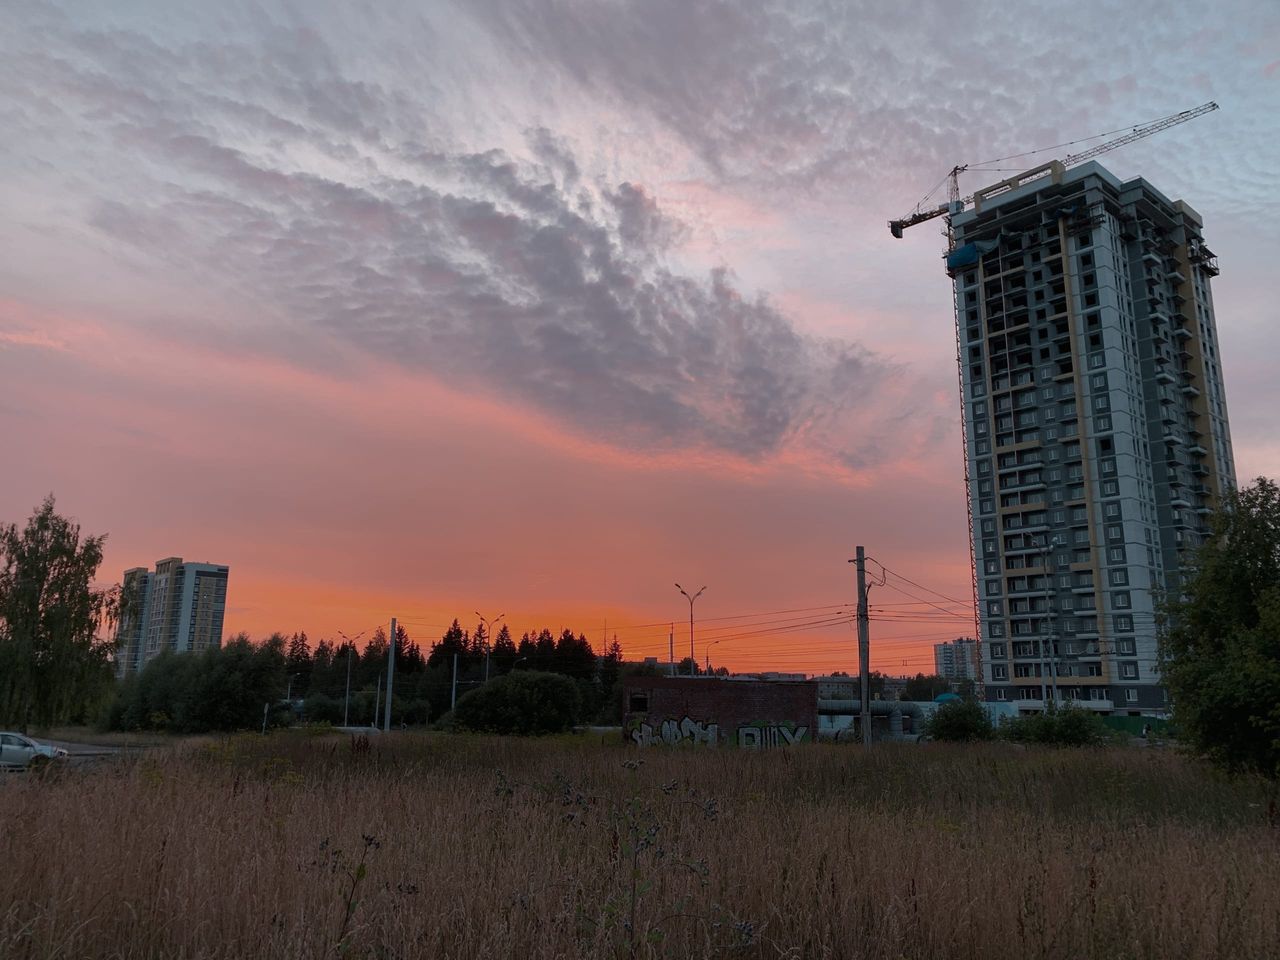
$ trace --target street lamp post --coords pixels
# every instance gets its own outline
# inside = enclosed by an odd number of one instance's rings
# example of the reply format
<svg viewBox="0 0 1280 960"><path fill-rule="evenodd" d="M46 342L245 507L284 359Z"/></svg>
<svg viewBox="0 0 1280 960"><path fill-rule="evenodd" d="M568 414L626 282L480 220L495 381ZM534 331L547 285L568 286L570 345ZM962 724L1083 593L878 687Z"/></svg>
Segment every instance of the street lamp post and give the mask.
<svg viewBox="0 0 1280 960"><path fill-rule="evenodd" d="M690 676L696 675L696 660L694 642L694 614L693 609L695 600L707 589L705 585L691 596L678 582L674 584L680 592L689 601L690 613L690 659L691 663Z"/></svg>
<svg viewBox="0 0 1280 960"><path fill-rule="evenodd" d="M710 649L722 640L727 638L718 638L707 643L705 647L706 674L709 676L711 672Z"/></svg>
<svg viewBox="0 0 1280 960"><path fill-rule="evenodd" d="M492 620L487 619L476 610L476 615L485 626L486 636L485 681L487 683L489 679L490 661L490 656L493 645L493 638L492 627L504 619L505 614L501 614Z"/></svg>
<svg viewBox="0 0 1280 960"><path fill-rule="evenodd" d="M339 629L338 633L344 640L347 646L347 663L346 686L344 701L344 727L349 726L349 702L351 673L352 655L354 648L354 641L360 639L368 630L362 631L353 638L348 638L344 632Z"/></svg>

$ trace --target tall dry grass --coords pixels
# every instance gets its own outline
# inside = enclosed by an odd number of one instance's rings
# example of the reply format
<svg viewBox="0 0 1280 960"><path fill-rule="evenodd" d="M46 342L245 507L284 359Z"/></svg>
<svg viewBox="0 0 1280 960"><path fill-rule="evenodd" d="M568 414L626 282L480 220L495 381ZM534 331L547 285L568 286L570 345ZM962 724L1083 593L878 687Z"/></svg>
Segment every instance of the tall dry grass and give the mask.
<svg viewBox="0 0 1280 960"><path fill-rule="evenodd" d="M1280 837L1265 825L1257 786L1229 783L1181 757L1154 751L1016 751L1004 746L811 747L786 753L635 751L594 741L522 741L425 735L391 735L356 753L343 738L236 738L47 778L10 777L0 783L0 957L378 957L688 957L1225 958L1274 957L1280 947Z"/></svg>

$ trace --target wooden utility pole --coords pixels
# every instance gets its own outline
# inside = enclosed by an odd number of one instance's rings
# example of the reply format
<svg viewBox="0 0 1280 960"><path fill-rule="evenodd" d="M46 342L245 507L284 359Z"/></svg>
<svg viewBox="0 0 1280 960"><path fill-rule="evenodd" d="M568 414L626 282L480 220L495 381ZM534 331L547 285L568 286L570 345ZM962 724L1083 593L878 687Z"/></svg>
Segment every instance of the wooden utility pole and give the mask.
<svg viewBox="0 0 1280 960"><path fill-rule="evenodd" d="M860 677L860 720L863 744L869 747L872 741L871 730L870 674L869 667L869 617L865 568L865 548L860 545L856 547L857 594L857 624Z"/></svg>

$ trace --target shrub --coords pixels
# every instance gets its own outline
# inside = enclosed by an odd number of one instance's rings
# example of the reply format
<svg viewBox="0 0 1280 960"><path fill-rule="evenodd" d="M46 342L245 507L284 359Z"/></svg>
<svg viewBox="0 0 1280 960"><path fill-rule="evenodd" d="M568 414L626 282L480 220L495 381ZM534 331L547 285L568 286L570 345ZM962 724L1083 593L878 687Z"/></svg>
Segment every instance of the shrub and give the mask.
<svg viewBox="0 0 1280 960"><path fill-rule="evenodd" d="M1102 719L1090 712L1074 706L1050 706L1044 713L1008 718L1001 723L999 732L1002 737L1015 742L1062 746L1090 746L1103 744L1112 738Z"/></svg>
<svg viewBox="0 0 1280 960"><path fill-rule="evenodd" d="M925 724L924 729L925 734L935 740L955 742L971 742L991 739L994 733L993 726L981 704L975 700L959 700L945 703L938 707Z"/></svg>
<svg viewBox="0 0 1280 960"><path fill-rule="evenodd" d="M457 728L480 732L533 735L563 732L572 726L581 709L581 695L573 680L562 675L535 671L516 671L485 685L460 697L453 712L453 721Z"/></svg>

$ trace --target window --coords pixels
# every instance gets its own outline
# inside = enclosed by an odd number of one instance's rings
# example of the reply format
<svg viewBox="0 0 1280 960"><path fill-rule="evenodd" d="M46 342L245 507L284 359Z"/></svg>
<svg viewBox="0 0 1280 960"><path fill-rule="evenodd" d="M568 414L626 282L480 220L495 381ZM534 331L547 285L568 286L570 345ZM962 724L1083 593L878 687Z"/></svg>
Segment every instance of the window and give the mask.
<svg viewBox="0 0 1280 960"><path fill-rule="evenodd" d="M987 601L988 615L992 617L1002 616L1003 610L1001 601L997 600Z"/></svg>
<svg viewBox="0 0 1280 960"><path fill-rule="evenodd" d="M996 699L999 701L1005 701L1007 698L1007 693L1006 688L1001 687L997 689L996 694Z"/></svg>
<svg viewBox="0 0 1280 960"><path fill-rule="evenodd" d="M990 644L988 649L990 658L994 660L999 660L1006 659L1007 653L1005 644L1003 642L999 643L994 643Z"/></svg>
<svg viewBox="0 0 1280 960"><path fill-rule="evenodd" d="M1118 494L1118 481L1114 479L1102 481L1101 488L1103 496L1114 496Z"/></svg>
<svg viewBox="0 0 1280 960"><path fill-rule="evenodd" d="M989 580L985 582L985 591L987 596L999 596L1001 592L1000 580Z"/></svg>
<svg viewBox="0 0 1280 960"><path fill-rule="evenodd" d="M1108 548L1108 557L1111 562L1125 562L1125 547L1121 545L1119 546L1113 546Z"/></svg>
<svg viewBox="0 0 1280 960"><path fill-rule="evenodd" d="M1131 662L1121 663L1121 669L1122 677L1126 679L1138 679L1138 667L1136 663Z"/></svg>
<svg viewBox="0 0 1280 960"><path fill-rule="evenodd" d="M1109 519L1114 519L1120 517L1121 509L1119 502L1113 502L1109 502L1104 505L1104 516Z"/></svg>
<svg viewBox="0 0 1280 960"><path fill-rule="evenodd" d="M1134 688L1126 688L1125 695L1126 702L1135 703L1138 701L1138 691Z"/></svg>
<svg viewBox="0 0 1280 960"><path fill-rule="evenodd" d="M1122 638L1117 641L1117 652L1121 655L1127 655L1131 656L1135 654L1136 650L1136 645L1134 639L1130 638Z"/></svg>
<svg viewBox="0 0 1280 960"><path fill-rule="evenodd" d="M1128 569L1120 568L1110 570L1110 581L1113 586L1127 586L1129 582Z"/></svg>
<svg viewBox="0 0 1280 960"><path fill-rule="evenodd" d="M1117 609L1128 609L1131 605L1130 593L1127 591L1117 591L1112 593L1112 606Z"/></svg>
<svg viewBox="0 0 1280 960"><path fill-rule="evenodd" d="M1006 681L1008 678L1008 673L1007 666L1003 665L992 665L992 677L993 681Z"/></svg>
<svg viewBox="0 0 1280 960"><path fill-rule="evenodd" d="M628 712L633 713L647 713L649 709L649 691L642 691L634 690L630 693L628 707Z"/></svg>

